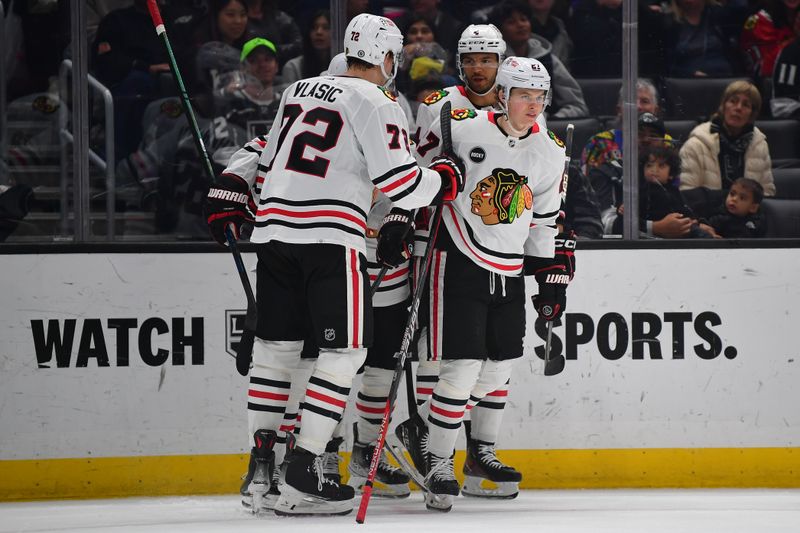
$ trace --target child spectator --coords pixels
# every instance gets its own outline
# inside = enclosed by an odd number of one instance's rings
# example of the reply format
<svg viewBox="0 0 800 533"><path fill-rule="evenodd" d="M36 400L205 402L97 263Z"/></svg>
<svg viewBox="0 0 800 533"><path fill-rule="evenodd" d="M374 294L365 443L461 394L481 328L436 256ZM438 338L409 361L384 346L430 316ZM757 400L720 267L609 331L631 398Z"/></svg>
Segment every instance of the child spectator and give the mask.
<svg viewBox="0 0 800 533"><path fill-rule="evenodd" d="M713 228L698 220L692 211L685 203L679 190L680 158L674 147L668 145L660 144L644 147L640 158L639 203L640 230L650 235L665 238L710 238L714 236ZM618 217L613 224L613 233L622 233L622 217ZM665 230L677 226L679 231ZM619 213L624 213L623 206L620 206Z"/></svg>
<svg viewBox="0 0 800 533"><path fill-rule="evenodd" d="M761 184L754 180L742 177L735 180L729 191L724 203L719 213L710 217L709 224L721 238L751 238L762 237L766 231L762 220L759 214L760 206L764 196L764 190Z"/></svg>

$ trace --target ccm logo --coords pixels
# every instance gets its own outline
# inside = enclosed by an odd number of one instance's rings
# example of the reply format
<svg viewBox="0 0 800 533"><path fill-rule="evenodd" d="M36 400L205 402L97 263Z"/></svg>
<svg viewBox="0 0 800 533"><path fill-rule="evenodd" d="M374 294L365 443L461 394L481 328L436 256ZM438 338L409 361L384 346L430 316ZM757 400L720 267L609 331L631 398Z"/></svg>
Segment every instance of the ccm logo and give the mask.
<svg viewBox="0 0 800 533"><path fill-rule="evenodd" d="M562 248L574 250L576 247L576 241L573 239L563 239L555 238L555 248Z"/></svg>

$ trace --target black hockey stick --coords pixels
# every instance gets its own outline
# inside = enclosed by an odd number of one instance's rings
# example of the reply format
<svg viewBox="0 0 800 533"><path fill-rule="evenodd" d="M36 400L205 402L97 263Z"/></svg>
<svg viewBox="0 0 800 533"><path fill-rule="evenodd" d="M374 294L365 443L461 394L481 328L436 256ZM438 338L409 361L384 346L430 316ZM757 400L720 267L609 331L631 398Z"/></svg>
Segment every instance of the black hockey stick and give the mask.
<svg viewBox="0 0 800 533"><path fill-rule="evenodd" d="M545 376L552 376L561 373L565 367L565 358L563 353L553 358L550 357L551 353L551 341L552 337L553 321L547 321L547 327L546 340L544 358L545 356L545 365L544 372ZM566 134L566 146L564 174L562 177L563 184L561 193L562 197L562 203L566 203L566 197L568 182L568 175L571 158L571 153L573 140L574 124L570 123L567 127Z"/></svg>
<svg viewBox="0 0 800 533"><path fill-rule="evenodd" d="M390 418L395 404L400 382L405 369L405 365L413 339L417 321L420 302L426 284L419 282L415 288L408 317L403 335L400 349L396 356L397 360L380 427L367 478L362 488L362 494L356 518L356 522L360 524L364 523L377 469L382 455L388 431ZM429 240L419 274L421 281L426 278L432 258L434 245L441 221L443 208L440 206L435 213L429 236ZM450 114L451 106L450 102L446 102L443 107L441 117L447 117L446 121L443 120L441 126L442 130L443 150L452 148L450 130ZM419 487L425 491L424 483Z"/></svg>
<svg viewBox="0 0 800 533"><path fill-rule="evenodd" d="M197 121L181 76L156 0L148 0L148 9L157 34L161 37L166 49L169 59L169 65L177 86L183 108L188 120L196 148L202 162L202 166L209 183L214 183L215 179L210 157L202 139ZM241 375L246 376L249 371L256 326L257 326L257 308L255 298L248 275L230 225L224 230L228 246L233 256L247 299L247 308L242 336L237 349L236 360L236 368Z"/></svg>

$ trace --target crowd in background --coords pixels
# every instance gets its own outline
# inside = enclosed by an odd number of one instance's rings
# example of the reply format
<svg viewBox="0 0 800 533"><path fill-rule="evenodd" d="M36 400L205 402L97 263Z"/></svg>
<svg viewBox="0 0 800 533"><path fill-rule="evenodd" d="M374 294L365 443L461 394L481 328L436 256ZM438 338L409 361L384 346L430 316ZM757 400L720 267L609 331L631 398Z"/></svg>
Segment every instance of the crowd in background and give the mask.
<svg viewBox="0 0 800 533"><path fill-rule="evenodd" d="M800 42L800 0L639 0L639 84L640 226L644 234L667 238L755 237L767 234L759 205L765 197L791 198L773 176L773 168L800 168L800 144L776 157L780 133L765 133L759 120L786 119L787 134L800 143ZM391 17L405 35L404 59L395 86L414 132L417 109L431 92L460 83L454 57L460 33L469 23L493 24L501 31L510 55L538 58L552 75L553 99L545 114L555 132L568 121L584 124L585 135L576 135L570 181L577 184L568 199L569 217L579 235L591 239L620 233L623 219L621 107L597 109L586 83L599 78L618 79L622 73L622 0L505 0L498 2L427 0L346 0L347 19L365 11ZM214 164L221 171L231 153L251 138L269 131L283 90L292 82L323 73L331 59L331 18L328 1L230 0L160 0L164 22ZM145 0L88 0L90 73L111 91L114 99L114 161L119 183L138 192L121 202L120 208L152 213L152 234L205 238L207 233L199 214L205 183L186 119L182 114L164 46L154 31ZM73 55L69 27L69 2L52 0L2 1L7 15L4 45L9 119L36 116L52 130L54 111L62 102L57 80L60 61ZM48 203L30 174L18 173L0 184L0 242L17 226L8 221L31 209L48 210ZM36 164L45 158L53 132L9 130L7 162L10 167ZM668 82L673 77L707 82L713 103L699 113L684 112ZM91 148L103 157L102 109L100 99L92 97ZM734 203L743 197L748 207L736 210ZM723 87L710 83L725 78Z"/></svg>

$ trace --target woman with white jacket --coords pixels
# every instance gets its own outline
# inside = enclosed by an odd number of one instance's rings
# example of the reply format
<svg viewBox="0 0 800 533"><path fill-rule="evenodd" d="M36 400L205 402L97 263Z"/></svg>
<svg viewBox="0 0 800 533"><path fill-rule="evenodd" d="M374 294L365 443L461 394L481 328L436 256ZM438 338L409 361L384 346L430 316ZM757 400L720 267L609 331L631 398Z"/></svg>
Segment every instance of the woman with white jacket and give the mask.
<svg viewBox="0 0 800 533"><path fill-rule="evenodd" d="M728 85L723 93L718 110L709 121L696 126L681 149L681 190L703 187L712 190L727 190L736 179L742 177L753 179L762 185L765 196L774 196L775 190L766 136L754 124L762 103L761 95L755 85L740 79Z"/></svg>

